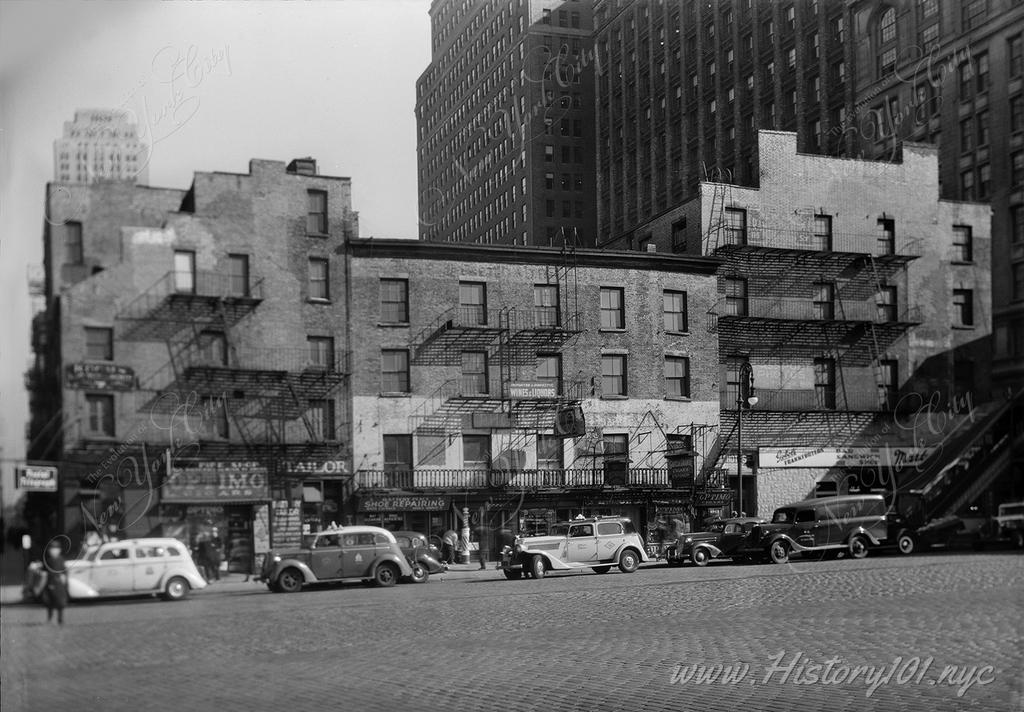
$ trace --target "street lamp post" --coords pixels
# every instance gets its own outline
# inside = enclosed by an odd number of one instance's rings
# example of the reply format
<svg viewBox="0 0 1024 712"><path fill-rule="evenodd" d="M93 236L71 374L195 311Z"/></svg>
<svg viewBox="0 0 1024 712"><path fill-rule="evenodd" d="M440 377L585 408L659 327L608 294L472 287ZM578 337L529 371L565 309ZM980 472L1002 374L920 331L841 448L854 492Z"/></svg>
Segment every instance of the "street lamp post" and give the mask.
<svg viewBox="0 0 1024 712"><path fill-rule="evenodd" d="M743 411L756 405L758 401L755 393L752 369L749 361L744 361L740 368L739 377L739 387L737 403L737 511L740 515L744 515L742 495L743 491L743 479L742 418Z"/></svg>

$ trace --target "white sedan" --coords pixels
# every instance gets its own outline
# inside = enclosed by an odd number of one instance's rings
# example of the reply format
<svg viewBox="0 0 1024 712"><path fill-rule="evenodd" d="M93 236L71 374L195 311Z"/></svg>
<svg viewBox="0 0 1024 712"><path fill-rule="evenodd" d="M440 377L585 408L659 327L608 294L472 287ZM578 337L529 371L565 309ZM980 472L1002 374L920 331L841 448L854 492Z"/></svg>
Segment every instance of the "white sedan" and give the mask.
<svg viewBox="0 0 1024 712"><path fill-rule="evenodd" d="M186 546L178 540L170 538L141 538L104 543L88 552L83 558L67 561L68 591L70 599L88 599L101 597L152 594L162 594L167 601L184 599L192 589L201 589L207 586L207 582L197 569Z"/></svg>

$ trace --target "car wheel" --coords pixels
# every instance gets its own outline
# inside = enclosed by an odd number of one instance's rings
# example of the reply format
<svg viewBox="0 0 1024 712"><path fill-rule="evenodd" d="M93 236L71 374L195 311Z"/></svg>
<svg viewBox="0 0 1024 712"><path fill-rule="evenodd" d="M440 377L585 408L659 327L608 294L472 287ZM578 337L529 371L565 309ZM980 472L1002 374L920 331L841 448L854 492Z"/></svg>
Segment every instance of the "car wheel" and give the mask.
<svg viewBox="0 0 1024 712"><path fill-rule="evenodd" d="M854 559L863 559L868 555L869 543L865 537L860 535L856 535L849 541L849 550L850 556Z"/></svg>
<svg viewBox="0 0 1024 712"><path fill-rule="evenodd" d="M533 579L540 579L544 578L546 571L546 563L544 557L540 555L533 555L530 561L530 572Z"/></svg>
<svg viewBox="0 0 1024 712"><path fill-rule="evenodd" d="M706 566L710 558L709 553L705 548L695 548L691 555L691 558L694 564L701 567Z"/></svg>
<svg viewBox="0 0 1024 712"><path fill-rule="evenodd" d="M384 562L377 567L374 578L375 583L379 586L388 587L395 585L399 577L399 569L392 563L388 562Z"/></svg>
<svg viewBox="0 0 1024 712"><path fill-rule="evenodd" d="M1011 538L1014 547L1018 549L1024 548L1024 531L1018 529L1014 531Z"/></svg>
<svg viewBox="0 0 1024 712"><path fill-rule="evenodd" d="M426 583L429 578L429 572L425 566L420 562L414 562L411 566L412 570L412 574L409 579L414 583Z"/></svg>
<svg viewBox="0 0 1024 712"><path fill-rule="evenodd" d="M769 551L769 556L772 562L776 564L786 564L789 560L789 547L784 540L778 540L771 544Z"/></svg>
<svg viewBox="0 0 1024 712"><path fill-rule="evenodd" d="M166 584L164 592L164 598L169 601L176 601L186 598L190 590L189 582L181 577L173 577Z"/></svg>
<svg viewBox="0 0 1024 712"><path fill-rule="evenodd" d="M509 580L520 580L524 573L520 570L504 570L505 577Z"/></svg>
<svg viewBox="0 0 1024 712"><path fill-rule="evenodd" d="M912 535L906 532L901 532L897 538L897 548L900 554L907 555L911 554L915 549L915 541Z"/></svg>
<svg viewBox="0 0 1024 712"><path fill-rule="evenodd" d="M611 565L604 565L602 566L598 566L592 567L593 571L599 574L604 574L611 570Z"/></svg>
<svg viewBox="0 0 1024 712"><path fill-rule="evenodd" d="M277 590L284 593L294 593L300 591L304 582L303 574L297 568L287 568L277 577L276 584Z"/></svg>
<svg viewBox="0 0 1024 712"><path fill-rule="evenodd" d="M627 549L620 554L619 561L619 568L624 573L632 573L636 571L640 562L639 554L633 549Z"/></svg>

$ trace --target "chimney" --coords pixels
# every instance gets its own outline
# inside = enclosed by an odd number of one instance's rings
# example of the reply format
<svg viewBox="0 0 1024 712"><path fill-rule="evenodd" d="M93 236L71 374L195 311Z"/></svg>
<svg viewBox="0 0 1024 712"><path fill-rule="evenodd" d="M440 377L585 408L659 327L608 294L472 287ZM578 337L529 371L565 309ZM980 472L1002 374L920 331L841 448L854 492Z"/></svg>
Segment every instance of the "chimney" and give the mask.
<svg viewBox="0 0 1024 712"><path fill-rule="evenodd" d="M302 175L313 176L317 175L316 161L311 157L306 157L302 158L296 158L289 163L286 169L288 173Z"/></svg>

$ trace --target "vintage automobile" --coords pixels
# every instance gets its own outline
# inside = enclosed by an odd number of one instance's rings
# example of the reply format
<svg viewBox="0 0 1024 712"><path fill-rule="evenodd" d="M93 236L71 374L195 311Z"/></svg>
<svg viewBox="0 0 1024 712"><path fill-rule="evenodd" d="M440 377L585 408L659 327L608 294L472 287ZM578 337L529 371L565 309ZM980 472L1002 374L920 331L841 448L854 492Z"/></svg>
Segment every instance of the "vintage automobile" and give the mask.
<svg viewBox="0 0 1024 712"><path fill-rule="evenodd" d="M430 543L428 538L425 534L408 531L395 531L393 533L399 546L409 562L413 572L411 580L416 583L422 583L427 581L430 574L442 573L448 570L448 565L441 561L441 553L436 546Z"/></svg>
<svg viewBox="0 0 1024 712"><path fill-rule="evenodd" d="M187 546L173 538L141 538L104 543L87 551L82 558L66 560L68 596L73 600L93 599L102 597L162 594L165 599L173 601L185 598L192 589L204 589L208 584L194 564ZM36 563L30 568L28 580L42 572L42 563ZM30 598L31 583L26 580L26 596Z"/></svg>
<svg viewBox="0 0 1024 712"><path fill-rule="evenodd" d="M641 563L649 560L644 542L629 519L617 516L603 516L579 519L554 525L546 536L528 537L516 537L513 544L503 548L498 566L508 579L543 578L548 571L564 571L590 568L599 574L607 573L615 564L625 573L633 573Z"/></svg>
<svg viewBox="0 0 1024 712"><path fill-rule="evenodd" d="M867 556L869 549L884 544L889 533L884 496L875 494L820 497L788 504L774 511L771 523L754 525L748 538L735 554L757 560L767 559L778 564L786 563L794 552L805 558L822 558L844 554L856 559Z"/></svg>
<svg viewBox="0 0 1024 712"><path fill-rule="evenodd" d="M747 560L747 556L737 553L737 550L746 544L753 526L759 524L764 524L765 520L755 517L738 517L711 522L707 531L681 534L676 542L666 547L665 555L668 566L680 566L689 561L698 566L705 566L711 559L731 557L735 560Z"/></svg>
<svg viewBox="0 0 1024 712"><path fill-rule="evenodd" d="M984 520L973 534L975 540L971 543L975 549L983 549L990 546L996 546L1008 544L1018 549L1024 549L1024 501L1016 501L999 504L997 514L988 520Z"/></svg>
<svg viewBox="0 0 1024 712"><path fill-rule="evenodd" d="M272 592L298 593L305 584L353 581L375 582L378 586L392 586L403 578L412 579L413 570L393 534L387 530L379 527L359 525L330 529L303 537L303 546L296 550L271 551L264 557L263 567L257 580L265 582Z"/></svg>

